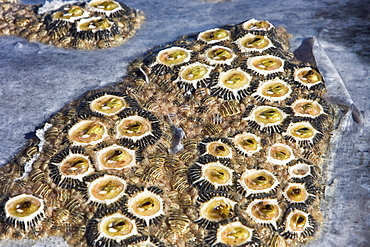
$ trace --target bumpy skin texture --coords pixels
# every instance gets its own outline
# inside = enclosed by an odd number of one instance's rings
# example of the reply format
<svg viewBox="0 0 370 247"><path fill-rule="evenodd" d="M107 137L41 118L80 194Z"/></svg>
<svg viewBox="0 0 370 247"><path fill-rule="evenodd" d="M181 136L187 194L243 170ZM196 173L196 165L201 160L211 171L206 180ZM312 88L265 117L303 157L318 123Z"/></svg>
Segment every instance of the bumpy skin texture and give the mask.
<svg viewBox="0 0 370 247"><path fill-rule="evenodd" d="M0 202L0 238L37 238L54 235L63 236L71 246L138 246L145 244L156 246L291 246L313 239L322 219L320 208L324 181L321 170L334 120L333 107L323 99L325 84L317 68L299 61L288 51L285 31L274 27L271 23L254 19L235 25L229 25L182 37L167 46L155 48L142 58L132 62L127 76L121 81L104 89L91 91L66 106L53 116L21 152L8 164L1 168L0 173L3 183Z"/></svg>
<svg viewBox="0 0 370 247"><path fill-rule="evenodd" d="M3 0L0 4L0 35L11 35L23 37L32 42L39 42L53 45L64 48L85 49L102 49L116 46L121 44L131 38L144 20L143 13L137 10L131 8L122 3L112 0L95 0L66 4L55 9L43 13L40 9L44 6L38 5L32 5L17 3L13 3L7 0Z"/></svg>

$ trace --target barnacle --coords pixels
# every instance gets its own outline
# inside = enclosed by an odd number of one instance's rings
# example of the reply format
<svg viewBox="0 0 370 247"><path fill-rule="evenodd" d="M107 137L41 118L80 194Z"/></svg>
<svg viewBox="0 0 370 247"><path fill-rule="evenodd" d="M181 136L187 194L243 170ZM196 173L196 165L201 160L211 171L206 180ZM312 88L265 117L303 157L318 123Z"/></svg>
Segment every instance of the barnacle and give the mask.
<svg viewBox="0 0 370 247"><path fill-rule="evenodd" d="M220 247L295 246L311 240L323 218L319 209L322 199L322 168L331 133L335 125L334 108L324 98L325 86L323 78L315 67L297 60L286 48L286 34L267 21L254 19L235 25L229 25L182 37L170 44L152 49L143 57L132 63L125 77L116 84L88 92L53 116L35 135L18 155L0 170L3 186L0 201L0 238L39 238L46 235L62 235L71 246L109 247L114 246L201 246ZM35 21L44 33L45 41L64 47L96 48L106 44L116 45L140 23L139 13L114 0L93 0L64 5L60 8L29 19L15 17L14 27L28 28L29 23Z"/></svg>
<svg viewBox="0 0 370 247"><path fill-rule="evenodd" d="M8 198L3 204L1 208L2 212L0 214L4 221L10 224L20 228L26 231L33 227L44 217L45 211L45 204L43 200L33 195L29 194L21 194L16 196Z"/></svg>
<svg viewBox="0 0 370 247"><path fill-rule="evenodd" d="M13 16L4 22L5 26L9 32L3 34L21 36L33 41L45 43L66 48L85 49L91 49L106 48L119 45L124 42L133 35L144 19L143 14L117 1L111 0L90 0L92 1L67 3L61 6L56 4L59 8L51 8L47 5L40 7L35 7L24 4L17 4L17 8L19 12L28 17L27 22L21 21L22 17L6 9L4 14ZM13 18L18 21L12 22Z"/></svg>

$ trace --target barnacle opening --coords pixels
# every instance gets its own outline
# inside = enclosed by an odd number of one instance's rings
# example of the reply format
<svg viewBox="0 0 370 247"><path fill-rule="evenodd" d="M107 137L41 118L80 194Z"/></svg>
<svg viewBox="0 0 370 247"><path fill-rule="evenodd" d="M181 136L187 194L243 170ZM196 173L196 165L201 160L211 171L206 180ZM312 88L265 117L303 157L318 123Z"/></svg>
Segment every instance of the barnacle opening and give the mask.
<svg viewBox="0 0 370 247"><path fill-rule="evenodd" d="M88 3L88 7L92 10L97 12L101 12L107 14L109 17L109 15L122 9L121 5L117 2L112 0L93 0Z"/></svg>
<svg viewBox="0 0 370 247"><path fill-rule="evenodd" d="M316 70L309 67L305 67L303 68L297 68L294 73L294 77L295 81L299 82L303 85L309 88L313 86L323 82L323 80L321 74L317 71Z"/></svg>
<svg viewBox="0 0 370 247"><path fill-rule="evenodd" d="M291 106L296 116L309 117L314 118L324 113L323 107L317 101L311 100L300 99L296 101Z"/></svg>
<svg viewBox="0 0 370 247"><path fill-rule="evenodd" d="M285 229L282 235L288 238L294 239L305 238L314 234L315 230L315 223L312 217L307 213L303 211L296 209L292 211L287 215L285 225Z"/></svg>
<svg viewBox="0 0 370 247"><path fill-rule="evenodd" d="M311 166L307 164L303 163L298 163L288 168L288 172L291 177L298 178L303 178L307 176L311 175Z"/></svg>
<svg viewBox="0 0 370 247"><path fill-rule="evenodd" d="M81 154L75 154L71 153L60 163L52 163L59 167L60 173L62 180L66 177L69 178L79 179L81 182L83 178L92 172L93 172L93 168L91 163L89 157L86 156Z"/></svg>
<svg viewBox="0 0 370 247"><path fill-rule="evenodd" d="M259 125L262 127L277 125L279 125L286 118L286 114L281 110L278 108L270 106L259 106L254 109L253 109L248 118L249 120L254 121Z"/></svg>
<svg viewBox="0 0 370 247"><path fill-rule="evenodd" d="M278 57L270 55L265 55L263 56L258 56L250 58L247 60L248 67L257 73L262 75L266 75L280 72L284 72L284 60Z"/></svg>
<svg viewBox="0 0 370 247"><path fill-rule="evenodd" d="M292 183L287 186L284 192L284 196L292 203L296 202L298 203L300 202L304 202L308 199L309 195L304 185L302 184L296 183Z"/></svg>
<svg viewBox="0 0 370 247"><path fill-rule="evenodd" d="M236 57L235 53L229 48L221 46L213 46L213 47L208 50L207 50L205 55L206 59L211 65L220 64L225 64L230 65L232 62Z"/></svg>
<svg viewBox="0 0 370 247"><path fill-rule="evenodd" d="M88 120L83 120L73 126L72 127L68 132L68 136L70 141L71 141L75 144L84 145L92 145L101 142L107 135L107 133L106 128L104 124L98 121Z"/></svg>
<svg viewBox="0 0 370 247"><path fill-rule="evenodd" d="M261 52L272 47L274 47L271 41L268 37L260 35L248 34L243 37L237 40L236 42L238 45L239 49L243 52Z"/></svg>
<svg viewBox="0 0 370 247"><path fill-rule="evenodd" d="M113 145L98 151L97 154L97 159L99 167L99 169L110 169L121 170L128 167L135 165L135 151L121 146L115 145Z"/></svg>
<svg viewBox="0 0 370 247"><path fill-rule="evenodd" d="M110 21L106 18L98 17L90 17L92 18L81 19L77 24L77 32L88 31L90 31L94 33L99 31L106 30L110 30L113 25L113 22Z"/></svg>
<svg viewBox="0 0 370 247"><path fill-rule="evenodd" d="M287 129L287 133L286 134L290 136L297 141L310 141L312 144L315 136L318 132L310 123L306 121L301 121L303 122L290 123Z"/></svg>
<svg viewBox="0 0 370 247"><path fill-rule="evenodd" d="M252 77L250 75L238 68L239 69L234 69L223 72L220 75L218 85L229 90L239 90L248 87L250 83Z"/></svg>
<svg viewBox="0 0 370 247"><path fill-rule="evenodd" d="M218 162L211 162L213 163L209 163L202 166L202 177L203 177L212 184L217 187L218 186L232 185L232 170Z"/></svg>
<svg viewBox="0 0 370 247"><path fill-rule="evenodd" d="M101 236L111 239L113 239L119 242L124 239L126 239L129 237L137 234L137 228L134 220L132 220L123 215L119 213L114 214L103 217L99 223L98 224L98 228Z"/></svg>
<svg viewBox="0 0 370 247"><path fill-rule="evenodd" d="M217 231L217 242L230 246L239 246L244 244L252 240L253 233L253 229L247 227L237 220L236 222L229 223L225 225L220 226L218 230Z"/></svg>
<svg viewBox="0 0 370 247"><path fill-rule="evenodd" d="M90 106L91 110L102 114L110 116L116 114L126 107L128 107L127 106L123 98L118 96L112 95L104 95L94 100L90 103Z"/></svg>
<svg viewBox="0 0 370 247"><path fill-rule="evenodd" d="M34 226L44 215L44 201L41 199L29 194L22 194L9 198L5 204L5 209L4 207L6 217L14 224L26 230L29 228Z"/></svg>
<svg viewBox="0 0 370 247"><path fill-rule="evenodd" d="M163 64L167 66L173 66L188 62L190 59L191 55L191 51L180 47L172 47L160 51L158 54L156 59L157 63Z"/></svg>
<svg viewBox="0 0 370 247"><path fill-rule="evenodd" d="M281 215L281 209L278 204L277 199L266 199L262 200L256 200L252 202L248 205L247 212L252 219L258 223L267 224L271 224L276 227L276 222L279 218Z"/></svg>
<svg viewBox="0 0 370 247"><path fill-rule="evenodd" d="M260 142L261 138L251 133L240 133L242 134L238 134L233 137L233 142L234 144L236 149L242 153L247 155L250 156L255 153L259 151L262 147Z"/></svg>
<svg viewBox="0 0 370 247"><path fill-rule="evenodd" d="M248 30L258 30L267 31L271 30L274 27L269 21L261 20L252 19L247 21L242 24L243 29Z"/></svg>
<svg viewBox="0 0 370 247"><path fill-rule="evenodd" d="M97 178L89 183L87 191L89 196L88 197L88 201L109 205L121 199L125 195L126 183L122 178L111 175L106 175Z"/></svg>
<svg viewBox="0 0 370 247"><path fill-rule="evenodd" d="M234 207L236 203L230 199L225 197L213 197L213 198L201 205L199 212L200 217L209 221L214 222L222 221L227 220L235 216L235 212Z"/></svg>
<svg viewBox="0 0 370 247"><path fill-rule="evenodd" d="M224 143L220 141L214 141L206 144L206 149L207 153L216 157L225 158L231 158L232 156L232 151L231 147Z"/></svg>
<svg viewBox="0 0 370 247"><path fill-rule="evenodd" d="M257 91L253 94L252 95L258 97L256 98L260 98L271 101L277 101L284 100L289 97L292 91L290 85L286 82L284 80L278 79L274 79L268 81L262 82L262 84L258 87Z"/></svg>
<svg viewBox="0 0 370 247"><path fill-rule="evenodd" d="M152 130L150 122L146 119L140 116L130 116L121 120L117 125L118 138L119 137L125 137L130 139L134 139L134 140L142 138L150 134Z"/></svg>
<svg viewBox="0 0 370 247"><path fill-rule="evenodd" d="M179 80L186 83L194 85L193 86L193 88L197 88L201 86L196 84L198 83L197 82L208 78L213 68L213 67L197 62L192 64L182 67L179 73Z"/></svg>
<svg viewBox="0 0 370 247"><path fill-rule="evenodd" d="M146 225L150 225L150 220L160 216L164 214L163 207L163 202L162 198L158 195L150 191L146 190L144 190L128 200L128 204L127 204L129 212L133 215L137 217L146 221Z"/></svg>
<svg viewBox="0 0 370 247"><path fill-rule="evenodd" d="M246 170L242 175L239 181L242 187L246 192L247 196L251 194L260 193L267 193L271 191L275 188L276 188L279 183L276 177L270 172L266 170Z"/></svg>
<svg viewBox="0 0 370 247"><path fill-rule="evenodd" d="M209 44L211 44L226 40L230 38L230 32L224 29L217 28L209 30L199 33L198 38L198 40L201 40Z"/></svg>
<svg viewBox="0 0 370 247"><path fill-rule="evenodd" d="M291 147L287 145L279 143L272 145L268 150L268 156L267 161L271 162L275 164L285 165L294 159L294 156L293 151Z"/></svg>
<svg viewBox="0 0 370 247"><path fill-rule="evenodd" d="M69 8L65 8L52 14L52 19L57 20L59 19L62 20L70 22L75 22L73 21L88 17L89 15L89 14L86 10L79 6L72 6Z"/></svg>

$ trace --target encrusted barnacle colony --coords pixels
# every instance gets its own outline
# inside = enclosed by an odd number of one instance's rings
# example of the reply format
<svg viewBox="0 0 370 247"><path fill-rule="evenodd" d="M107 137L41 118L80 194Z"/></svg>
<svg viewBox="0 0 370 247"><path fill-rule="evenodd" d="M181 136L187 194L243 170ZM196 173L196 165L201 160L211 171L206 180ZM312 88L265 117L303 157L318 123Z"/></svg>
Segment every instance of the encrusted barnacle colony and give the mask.
<svg viewBox="0 0 370 247"><path fill-rule="evenodd" d="M107 48L121 44L134 35L135 30L139 28L144 19L143 14L139 11L133 9L120 2L112 0L91 0L89 1L72 1L61 6L58 1L48 3L43 6L35 6L26 4L14 3L3 1L4 7L0 13L0 20L2 24L0 31L0 35L11 35L20 36L34 42L39 42L53 45L64 48L87 49L96 49Z"/></svg>
<svg viewBox="0 0 370 247"><path fill-rule="evenodd" d="M185 247L208 246L212 247L243 246L295 246L313 239L323 220L320 204L323 199L323 169L331 132L336 124L333 106L324 97L325 83L317 67L297 60L287 49L286 32L277 29L268 21L252 19L236 25L229 25L182 37L172 44L155 48L142 58L132 63L126 77L112 86L88 92L54 115L18 155L0 170L2 184L0 202L0 238L37 238L48 235L62 235L71 246L109 247L114 246L174 246ZM135 18L130 9L113 0L94 0L65 5L61 8L42 15L50 31L45 32L45 40L64 40L65 47L78 47L92 35L110 37L123 27L119 23L125 14ZM72 27L74 40L67 42ZM15 9L25 6L9 5Z"/></svg>

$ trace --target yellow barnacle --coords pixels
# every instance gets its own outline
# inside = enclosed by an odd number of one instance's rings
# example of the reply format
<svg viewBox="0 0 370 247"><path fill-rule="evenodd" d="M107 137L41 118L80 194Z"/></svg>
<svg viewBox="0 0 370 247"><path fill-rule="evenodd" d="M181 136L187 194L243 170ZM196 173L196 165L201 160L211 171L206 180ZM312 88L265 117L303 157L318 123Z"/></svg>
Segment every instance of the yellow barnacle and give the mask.
<svg viewBox="0 0 370 247"><path fill-rule="evenodd" d="M284 100L289 97L292 91L292 90L288 83L283 80L279 79L274 79L272 80L266 81L261 83L257 90L252 96L254 96L258 98L260 98L271 101L277 101Z"/></svg>
<svg viewBox="0 0 370 247"><path fill-rule="evenodd" d="M221 86L230 90L237 90L242 89L248 87L252 77L250 75L243 71L239 69L233 69L227 71L220 74L219 84L217 85Z"/></svg>
<svg viewBox="0 0 370 247"><path fill-rule="evenodd" d="M323 82L322 79L322 77L318 71L309 67L306 67L302 68L297 68L294 73L294 79L309 88L312 86L316 85Z"/></svg>
<svg viewBox="0 0 370 247"><path fill-rule="evenodd" d="M294 159L294 156L293 151L291 147L287 145L279 143L272 145L268 150L268 156L267 161L271 162L276 164L285 165Z"/></svg>
<svg viewBox="0 0 370 247"><path fill-rule="evenodd" d="M98 151L97 154L97 158L99 166L99 169L110 169L121 170L128 167L135 165L135 151L133 150L128 149L124 147L116 145L113 145Z"/></svg>
<svg viewBox="0 0 370 247"><path fill-rule="evenodd" d="M213 68L204 64L200 63L197 62L197 63L192 64L184 67L181 69L179 74L181 79L184 81L195 82L204 79L208 77L212 69Z"/></svg>
<svg viewBox="0 0 370 247"><path fill-rule="evenodd" d="M300 99L300 100L295 101L292 106L293 112L294 110L295 115L300 116L302 116L314 118L320 115L324 112L322 107L317 101Z"/></svg>
<svg viewBox="0 0 370 247"><path fill-rule="evenodd" d="M281 235L286 236L292 238L307 238L305 237L312 235L314 232L313 218L307 213L303 211L296 209L295 209L288 214L286 218L285 229L285 231Z"/></svg>
<svg viewBox="0 0 370 247"><path fill-rule="evenodd" d="M235 202L225 197L213 197L212 199L208 201L203 204L202 205L199 212L201 218L214 222L226 220L235 216L234 208Z"/></svg>
<svg viewBox="0 0 370 247"><path fill-rule="evenodd" d="M119 241L120 241L136 234L137 234L137 230L136 225L134 221L119 213L114 213L116 214L109 215L102 218L98 225L98 228L101 235L107 238L112 239Z"/></svg>
<svg viewBox="0 0 370 247"><path fill-rule="evenodd" d="M26 230L36 224L38 220L44 216L44 204L43 200L32 195L28 194L22 194L9 198L5 204L5 211L6 217L11 219L16 225L23 226Z"/></svg>
<svg viewBox="0 0 370 247"><path fill-rule="evenodd" d="M308 140L312 139L315 135L317 131L315 130L309 122L299 122L297 123L291 124L288 128L288 133L295 138L296 138L299 140Z"/></svg>
<svg viewBox="0 0 370 247"><path fill-rule="evenodd" d="M52 14L53 19L59 19L72 22L79 19L84 18L88 16L88 14L82 7L78 6L72 6L72 7L65 9L56 12Z"/></svg>
<svg viewBox="0 0 370 247"><path fill-rule="evenodd" d="M68 132L68 134L69 140L76 144L85 145L91 144L95 144L103 140L107 135L107 133L106 128L104 124L98 121L88 120L83 120L73 126Z"/></svg>
<svg viewBox="0 0 370 247"><path fill-rule="evenodd" d="M88 3L88 6L92 8L94 10L101 12L108 12L114 11L121 8L120 4L118 2L110 0L93 0Z"/></svg>
<svg viewBox="0 0 370 247"><path fill-rule="evenodd" d="M146 190L142 192L129 199L128 204L128 210L134 215L147 221L163 214L163 202L162 198L158 195L150 191Z"/></svg>
<svg viewBox="0 0 370 247"><path fill-rule="evenodd" d="M122 178L111 175L105 175L94 180L88 185L88 189L89 201L100 203L108 205L117 201L123 196L126 188L126 182Z"/></svg>
<svg viewBox="0 0 370 247"><path fill-rule="evenodd" d="M250 119L253 120L262 126L275 125L279 124L283 121L285 117L285 113L281 110L279 108L268 106L259 106L253 110L251 114Z"/></svg>
<svg viewBox="0 0 370 247"><path fill-rule="evenodd" d="M242 26L243 26L243 29L248 30L261 30L268 31L272 29L273 27L273 26L270 22L262 20L251 19L251 20L244 22Z"/></svg>
<svg viewBox="0 0 370 247"><path fill-rule="evenodd" d="M291 202L305 202L307 199L309 195L303 184L296 183L294 184L289 184L287 188L286 188L284 192L284 196Z"/></svg>
<svg viewBox="0 0 370 247"><path fill-rule="evenodd" d="M311 170L310 165L303 163L298 163L294 165L290 167L289 166L288 172L291 177L298 178L302 178L311 175Z"/></svg>
<svg viewBox="0 0 370 247"><path fill-rule="evenodd" d="M77 30L78 32L83 31L91 31L94 33L102 30L109 29L112 27L113 23L108 20L107 18L97 17L90 17L92 18L88 18L80 20L77 24Z"/></svg>
<svg viewBox="0 0 370 247"><path fill-rule="evenodd" d="M246 170L242 175L239 181L242 187L246 192L247 195L257 193L267 193L273 190L279 183L276 177L270 172L266 170Z"/></svg>
<svg viewBox="0 0 370 247"><path fill-rule="evenodd" d="M160 51L157 56L157 63L163 64L169 66L173 66L188 62L189 61L191 56L190 51L180 47L170 47L172 48L165 49Z"/></svg>
<svg viewBox="0 0 370 247"><path fill-rule="evenodd" d="M280 58L275 56L269 55L266 55L262 56L258 56L250 58L249 58L247 63L249 68L256 72L257 73L262 75L266 75L280 72L284 72L284 61Z"/></svg>
<svg viewBox="0 0 370 247"><path fill-rule="evenodd" d="M249 34L248 34L236 41L237 45L238 43L239 49L243 52L261 52L269 48L274 47L271 42L271 40L265 36Z"/></svg>
<svg viewBox="0 0 370 247"><path fill-rule="evenodd" d="M103 96L98 98L94 100L90 103L90 108L94 111L108 116L116 114L126 107L127 107L126 103L125 102L121 97L113 95L105 95Z"/></svg>
<svg viewBox="0 0 370 247"><path fill-rule="evenodd" d="M217 240L218 242L228 246L239 246L246 243L247 242L251 241L253 234L253 229L247 227L237 220L236 222L229 223L225 225L220 226L218 230L217 231Z"/></svg>
<svg viewBox="0 0 370 247"><path fill-rule="evenodd" d="M119 137L123 137L135 139L141 138L151 133L151 127L150 122L146 119L140 116L130 116L128 117L123 119L119 122L117 126L117 130L119 135Z"/></svg>
<svg viewBox="0 0 370 247"><path fill-rule="evenodd" d="M91 164L89 160L86 156L78 154L72 154L65 158L62 163L60 163L59 167L61 175L67 177L81 178L83 177L87 174L91 172L92 168Z"/></svg>
<svg viewBox="0 0 370 247"><path fill-rule="evenodd" d="M232 184L232 170L229 168L219 163L209 163L203 166L202 167L202 176L212 184L216 186L228 185Z"/></svg>
<svg viewBox="0 0 370 247"><path fill-rule="evenodd" d="M202 32L198 35L198 39L203 41L209 44L217 43L218 42L229 39L230 37L230 32L224 29L216 28L214 29L213 29Z"/></svg>
<svg viewBox="0 0 370 247"><path fill-rule="evenodd" d="M258 223L268 223L274 225L276 228L276 222L280 216L281 214L281 210L276 199L265 199L261 200L256 200L252 202L248 205L247 211L251 218L257 222Z"/></svg>
<svg viewBox="0 0 370 247"><path fill-rule="evenodd" d="M207 148L207 153L212 155L216 157L226 158L230 158L232 156L232 152L230 147L226 144L219 141L213 141L215 142L211 142L207 143L206 150Z"/></svg>
<svg viewBox="0 0 370 247"><path fill-rule="evenodd" d="M226 64L230 65L235 58L236 56L234 52L229 48L221 46L213 46L213 47L206 51L205 57L206 55L206 59L211 65L218 64Z"/></svg>
<svg viewBox="0 0 370 247"><path fill-rule="evenodd" d="M246 154L249 156L257 152L261 149L260 138L257 136L251 133L242 133L237 135L233 138L233 142L237 150L238 150L244 154Z"/></svg>

